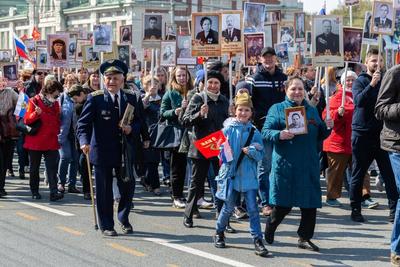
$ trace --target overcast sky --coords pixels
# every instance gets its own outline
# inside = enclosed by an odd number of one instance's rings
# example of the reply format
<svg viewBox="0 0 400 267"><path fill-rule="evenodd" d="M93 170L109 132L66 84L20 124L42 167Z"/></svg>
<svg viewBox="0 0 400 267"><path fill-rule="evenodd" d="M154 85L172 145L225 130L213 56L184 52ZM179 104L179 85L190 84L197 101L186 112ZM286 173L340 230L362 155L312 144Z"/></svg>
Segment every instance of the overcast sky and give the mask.
<svg viewBox="0 0 400 267"><path fill-rule="evenodd" d="M304 3L304 11L310 13L319 12L323 6L324 1L322 0L299 0ZM338 5L340 1L341 0L327 0L327 14L332 10L336 8Z"/></svg>

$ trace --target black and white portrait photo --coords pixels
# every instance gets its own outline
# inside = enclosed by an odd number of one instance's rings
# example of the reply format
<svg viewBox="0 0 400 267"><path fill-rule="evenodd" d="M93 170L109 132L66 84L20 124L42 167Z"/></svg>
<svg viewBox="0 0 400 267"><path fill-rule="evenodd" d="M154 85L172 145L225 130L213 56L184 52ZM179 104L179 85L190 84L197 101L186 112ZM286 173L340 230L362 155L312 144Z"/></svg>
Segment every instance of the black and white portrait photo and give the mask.
<svg viewBox="0 0 400 267"><path fill-rule="evenodd" d="M240 42L241 40L241 27L240 29L241 21L240 14L222 14L222 35L223 39L227 42Z"/></svg>
<svg viewBox="0 0 400 267"><path fill-rule="evenodd" d="M281 18L281 11L279 10L274 10L272 11L267 11L266 14L266 24L278 24L280 22Z"/></svg>
<svg viewBox="0 0 400 267"><path fill-rule="evenodd" d="M164 40L167 40L171 41L172 40L176 40L176 24L166 23L165 24L165 36Z"/></svg>
<svg viewBox="0 0 400 267"><path fill-rule="evenodd" d="M8 65L3 65L3 76L9 80L10 81L16 81L18 77L17 74L17 65L15 64L6 64Z"/></svg>
<svg viewBox="0 0 400 267"><path fill-rule="evenodd" d="M120 26L120 44L128 44L132 43L132 25L123 25L125 26Z"/></svg>
<svg viewBox="0 0 400 267"><path fill-rule="evenodd" d="M10 62L11 60L11 50L0 50L0 62Z"/></svg>
<svg viewBox="0 0 400 267"><path fill-rule="evenodd" d="M388 35L392 35L393 33L394 21L394 12L392 2L373 1L373 23L371 27L371 33Z"/></svg>
<svg viewBox="0 0 400 267"><path fill-rule="evenodd" d="M80 62L84 61L83 60L83 52L82 47L85 45L89 45L92 43L88 40L82 39L77 39L76 44L75 61Z"/></svg>
<svg viewBox="0 0 400 267"><path fill-rule="evenodd" d="M245 2L244 5L244 33L249 33L264 32L264 27L266 6L265 4L255 3Z"/></svg>
<svg viewBox="0 0 400 267"><path fill-rule="evenodd" d="M143 19L144 25L144 35L143 39L146 40L161 40L162 38L162 27L163 23L161 14L144 14L144 21Z"/></svg>
<svg viewBox="0 0 400 267"><path fill-rule="evenodd" d="M76 40L75 38L71 38L69 39L68 50L69 58L75 60L76 44Z"/></svg>
<svg viewBox="0 0 400 267"><path fill-rule="evenodd" d="M219 27L219 16L205 16L201 17L199 16L194 20L196 21L195 30L196 35L195 40L199 40L200 44L204 45L213 44L218 44L219 42L219 33L218 35Z"/></svg>
<svg viewBox="0 0 400 267"><path fill-rule="evenodd" d="M363 43L372 45L376 45L378 41L377 39L378 35L374 34L371 33L371 26L372 16L372 12L368 11L366 12L365 13L364 23L363 32Z"/></svg>
<svg viewBox="0 0 400 267"><path fill-rule="evenodd" d="M295 42L294 35L294 29L293 24L287 23L280 26L279 35L279 39L280 43L288 43L289 47L294 47L294 40Z"/></svg>
<svg viewBox="0 0 400 267"><path fill-rule="evenodd" d="M128 45L118 45L118 59L125 63L129 68L130 65L130 46Z"/></svg>
<svg viewBox="0 0 400 267"><path fill-rule="evenodd" d="M111 52L112 50L112 34L111 25L107 25L102 24L98 25L94 25L93 36L93 48L95 52Z"/></svg>
<svg viewBox="0 0 400 267"><path fill-rule="evenodd" d="M46 69L47 67L48 59L48 55L46 46L36 46L36 65L37 69Z"/></svg>
<svg viewBox="0 0 400 267"><path fill-rule="evenodd" d="M177 65L195 65L196 63L196 58L192 57L191 40L191 36L187 35L179 35L177 38Z"/></svg>
<svg viewBox="0 0 400 267"><path fill-rule="evenodd" d="M325 16L313 16L313 28L312 30L314 34L312 45L312 52L313 61L315 66L321 65L342 66L344 61L343 52L343 24L341 16Z"/></svg>
<svg viewBox="0 0 400 267"><path fill-rule="evenodd" d="M95 51L94 50L92 45L84 45L82 46L83 58L83 67L88 68L98 68L100 64L100 53Z"/></svg>
<svg viewBox="0 0 400 267"><path fill-rule="evenodd" d="M385 49L385 56L386 70L388 70L394 66L394 50L392 49Z"/></svg>
<svg viewBox="0 0 400 267"><path fill-rule="evenodd" d="M294 16L295 37L295 42L304 42L305 40L305 13L295 13Z"/></svg>
<svg viewBox="0 0 400 267"><path fill-rule="evenodd" d="M166 41L162 41L164 42L161 42L161 55L160 65L163 66L175 66L176 64L176 42Z"/></svg>
<svg viewBox="0 0 400 267"><path fill-rule="evenodd" d="M300 106L298 107L290 108L286 108L285 111L285 115L286 127L289 132L294 134L296 135L305 134L308 132L307 127L306 115L304 106Z"/></svg>

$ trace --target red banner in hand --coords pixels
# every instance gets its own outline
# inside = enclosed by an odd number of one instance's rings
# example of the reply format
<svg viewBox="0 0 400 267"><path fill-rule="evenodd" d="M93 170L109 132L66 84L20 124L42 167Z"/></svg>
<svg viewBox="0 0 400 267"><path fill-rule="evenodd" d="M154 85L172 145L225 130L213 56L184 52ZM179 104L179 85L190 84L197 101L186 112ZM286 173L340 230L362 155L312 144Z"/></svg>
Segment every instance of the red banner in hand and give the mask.
<svg viewBox="0 0 400 267"><path fill-rule="evenodd" d="M213 133L205 137L194 142L195 147L196 147L203 156L207 159L218 156L220 151L220 145L224 142L225 142L226 138L221 130L218 131Z"/></svg>

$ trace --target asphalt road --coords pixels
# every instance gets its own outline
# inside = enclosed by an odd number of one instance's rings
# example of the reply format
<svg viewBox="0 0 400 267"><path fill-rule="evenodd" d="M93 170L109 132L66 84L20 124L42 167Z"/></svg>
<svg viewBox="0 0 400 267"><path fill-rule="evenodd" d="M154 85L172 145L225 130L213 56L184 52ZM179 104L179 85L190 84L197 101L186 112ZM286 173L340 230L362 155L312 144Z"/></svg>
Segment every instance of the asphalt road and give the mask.
<svg viewBox="0 0 400 267"><path fill-rule="evenodd" d="M324 207L318 211L314 241L321 249L320 253L305 251L297 248L297 228L299 221L299 209L294 209L284 221L277 231L274 244L267 246L271 255L264 259L254 254L252 241L248 232L248 221L233 221L232 226L240 231L236 234L227 234L227 249L218 249L213 246L211 237L215 230L215 213L211 210L200 210L203 218L194 220L195 227L187 230L182 224L182 210L172 208L167 188L163 186L163 196L157 197L137 186L134 201L135 206L130 216L134 229L134 235L121 235L111 238L104 238L99 231L94 230L92 212L90 201L83 200L82 194L66 194L63 200L51 203L48 200L48 190L41 181L41 191L43 198L35 201L31 199L28 180L21 180L17 178L7 178L5 187L10 196L0 199L0 266L165 266L286 266L390 266L390 235L392 225L387 222L388 211L384 194L373 190L373 197L382 204L376 209L372 210L365 209L363 213L368 220L365 224L353 223L349 217L350 212L346 192L341 201L346 204L341 208ZM262 217L262 229L265 224L265 217ZM116 225L117 232L121 233L121 229ZM322 178L321 183L324 189L325 182Z"/></svg>

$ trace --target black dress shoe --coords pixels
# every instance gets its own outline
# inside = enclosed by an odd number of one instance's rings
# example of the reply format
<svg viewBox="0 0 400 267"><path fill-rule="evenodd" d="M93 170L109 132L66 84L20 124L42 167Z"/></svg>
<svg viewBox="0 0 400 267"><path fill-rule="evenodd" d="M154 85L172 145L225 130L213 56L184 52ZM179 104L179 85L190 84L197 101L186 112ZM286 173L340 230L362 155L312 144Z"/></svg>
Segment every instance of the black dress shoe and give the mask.
<svg viewBox="0 0 400 267"><path fill-rule="evenodd" d="M318 252L319 251L319 247L314 244L314 243L309 240L305 240L300 238L298 241L298 248L305 249Z"/></svg>
<svg viewBox="0 0 400 267"><path fill-rule="evenodd" d="M226 246L225 241L225 237L223 232L221 233L216 233L214 237L213 236L214 242L214 246L217 248L225 248Z"/></svg>
<svg viewBox="0 0 400 267"><path fill-rule="evenodd" d="M89 193L84 193L84 199L87 200L91 200L91 194Z"/></svg>
<svg viewBox="0 0 400 267"><path fill-rule="evenodd" d="M123 234L133 234L133 229L132 225L128 223L128 224L125 225L121 224L119 225L121 225L121 229Z"/></svg>
<svg viewBox="0 0 400 267"><path fill-rule="evenodd" d="M103 230L102 232L103 236L107 237L118 236L117 232L113 229L109 230Z"/></svg>
<svg viewBox="0 0 400 267"><path fill-rule="evenodd" d="M268 251L265 247L261 238L260 239L256 239L254 242L255 248L255 254L262 257L266 257L267 256L269 252Z"/></svg>
<svg viewBox="0 0 400 267"><path fill-rule="evenodd" d="M228 222L228 224L225 229L226 232L232 234L237 233L236 229L232 228L230 224Z"/></svg>
<svg viewBox="0 0 400 267"><path fill-rule="evenodd" d="M50 196L50 201L56 201L61 199L65 196L61 193L59 192L55 193L51 193Z"/></svg>
<svg viewBox="0 0 400 267"><path fill-rule="evenodd" d="M185 216L183 220L183 225L187 228L193 228L193 221L192 219Z"/></svg>
<svg viewBox="0 0 400 267"><path fill-rule="evenodd" d="M361 213L361 210L357 209L353 209L351 213L351 217L352 221L357 222L365 222L365 220Z"/></svg>
<svg viewBox="0 0 400 267"><path fill-rule="evenodd" d="M42 198L40 194L38 193L32 193L32 199L34 199L38 200Z"/></svg>
<svg viewBox="0 0 400 267"><path fill-rule="evenodd" d="M77 193L77 194L81 193L80 189L79 191L75 186L69 186L68 189L68 193Z"/></svg>

